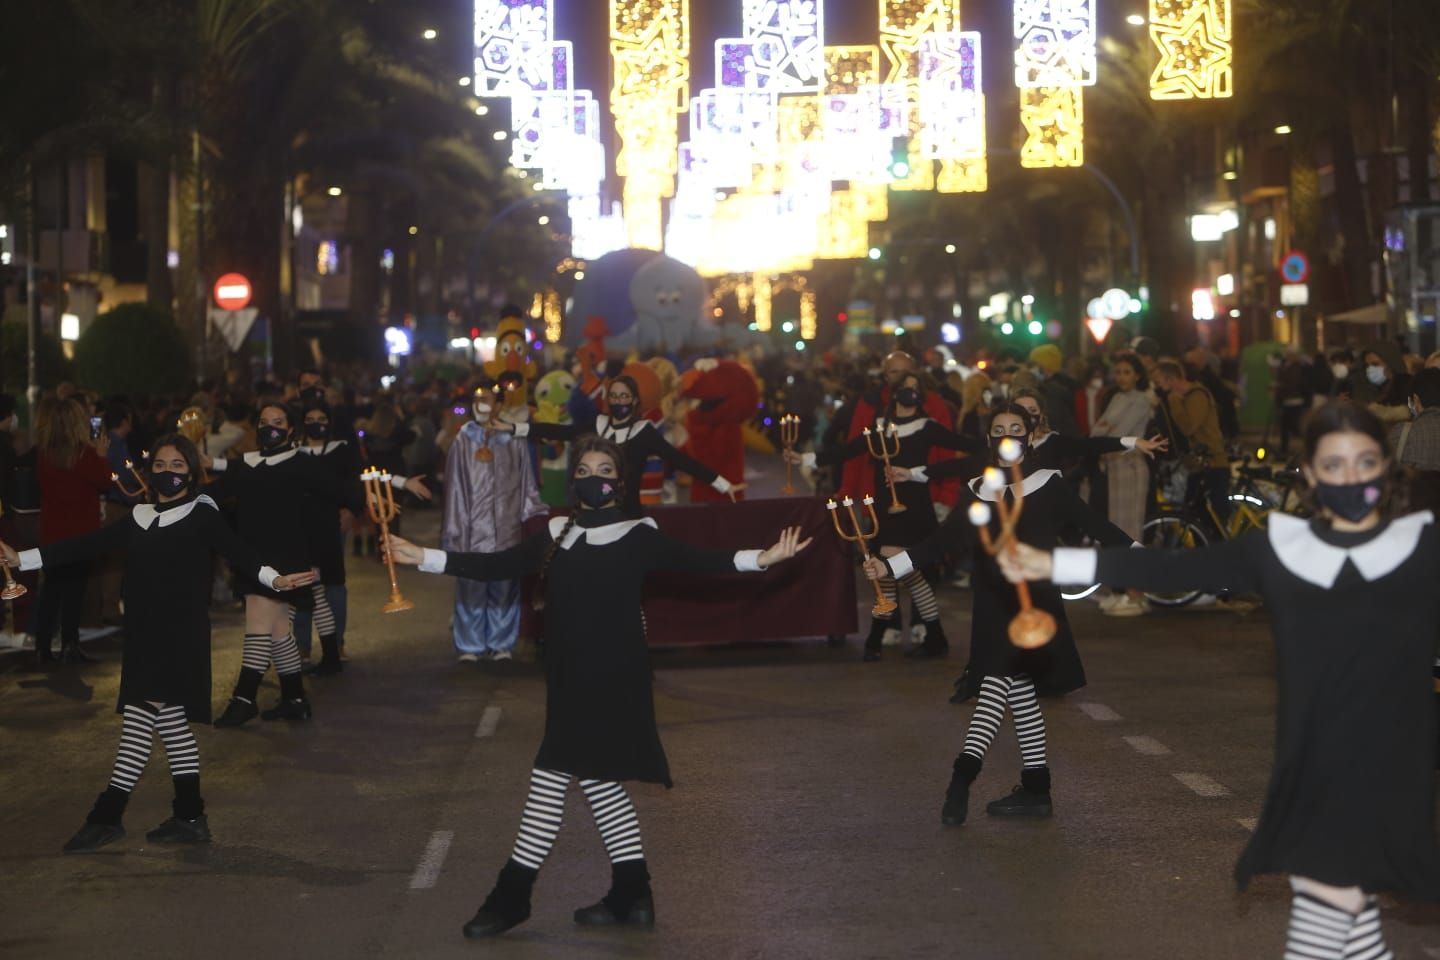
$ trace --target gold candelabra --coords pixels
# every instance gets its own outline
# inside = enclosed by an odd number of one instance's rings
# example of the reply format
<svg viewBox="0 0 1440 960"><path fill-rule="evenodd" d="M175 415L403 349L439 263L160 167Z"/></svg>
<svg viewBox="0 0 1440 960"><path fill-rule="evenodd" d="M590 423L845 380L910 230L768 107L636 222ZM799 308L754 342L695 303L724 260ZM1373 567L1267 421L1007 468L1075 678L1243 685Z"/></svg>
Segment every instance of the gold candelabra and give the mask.
<svg viewBox="0 0 1440 960"><path fill-rule="evenodd" d="M134 477L138 485L138 489L134 490L128 488L119 474L112 472L111 478L121 492L127 496L137 498L146 498L150 493L150 488L142 473L138 470L132 461L127 459L124 464L130 475ZM148 459L149 455L148 451L142 451L142 457Z"/></svg>
<svg viewBox="0 0 1440 960"><path fill-rule="evenodd" d="M0 555L0 570L3 570L4 587L0 589L0 600L13 600L25 595L29 591L26 587L14 580L9 564ZM0 505L0 516L3 516L3 505Z"/></svg>
<svg viewBox="0 0 1440 960"><path fill-rule="evenodd" d="M995 497L993 513L989 504L983 501L972 503L968 510L968 519L976 527L983 547L990 556L995 557L1003 550L1012 549L1017 540L1016 527L1023 511L1023 477L1019 463L1023 450L1018 442L1007 439L1001 443L998 451L999 459L1009 466L1014 502L1007 505L1005 494L1006 478L1000 467L987 468L982 478L982 489ZM1013 645L1022 649L1036 649L1050 642L1058 628L1052 614L1033 606L1028 582L1021 581L1015 585L1020 609L1008 626L1008 635ZM998 515L1000 530L998 537L991 537L989 525L993 515Z"/></svg>
<svg viewBox="0 0 1440 960"><path fill-rule="evenodd" d="M899 501L894 481L890 474L890 459L900 452L900 440L895 424L877 420L876 428L873 432L868 426L862 431L870 454L873 458L881 460L883 465L891 502L887 510L888 514L897 514L905 512L907 508ZM876 445L877 439L879 447L877 451Z"/></svg>
<svg viewBox="0 0 1440 960"><path fill-rule="evenodd" d="M390 473L372 467L360 475L366 487L367 508L370 516L380 530L383 551L386 558L391 589L389 601L382 607L382 612L389 613L406 611L414 608L414 603L403 597L399 590L393 557L391 553L388 526L395 518L399 512L394 500Z"/></svg>
<svg viewBox="0 0 1440 960"><path fill-rule="evenodd" d="M784 449L788 452L793 452L800 435L800 419L797 415L788 414L781 417L779 423L779 432ZM793 465L787 458L786 463L786 483L781 492L786 495L791 495L796 492L792 480Z"/></svg>
<svg viewBox="0 0 1440 960"><path fill-rule="evenodd" d="M844 506L850 518L850 526L853 532L847 532L835 500L830 498L826 503L837 534L844 541L858 543L863 559L869 559L871 555L867 541L878 536L878 521L872 496L866 495L863 499L864 511L869 520L869 533L861 521L861 514L856 508L854 499L845 495L840 504ZM879 581L872 581L877 597L876 603L872 607L872 614L878 617L887 616L897 610L897 603L883 595Z"/></svg>

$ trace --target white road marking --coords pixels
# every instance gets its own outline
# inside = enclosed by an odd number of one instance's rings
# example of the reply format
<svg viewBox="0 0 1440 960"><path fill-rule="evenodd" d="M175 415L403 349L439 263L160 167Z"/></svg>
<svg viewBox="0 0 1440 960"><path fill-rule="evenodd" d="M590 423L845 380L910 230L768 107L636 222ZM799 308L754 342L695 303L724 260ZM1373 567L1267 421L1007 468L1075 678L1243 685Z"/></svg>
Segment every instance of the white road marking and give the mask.
<svg viewBox="0 0 1440 960"><path fill-rule="evenodd" d="M1217 798L1231 796L1228 788L1203 773L1174 773L1173 777L1201 797Z"/></svg>
<svg viewBox="0 0 1440 960"><path fill-rule="evenodd" d="M1111 722L1123 719L1117 712L1107 706L1097 703L1080 703L1078 708L1093 720L1104 722Z"/></svg>
<svg viewBox="0 0 1440 960"><path fill-rule="evenodd" d="M1253 833L1258 824L1258 818L1239 818L1236 822L1248 831Z"/></svg>
<svg viewBox="0 0 1440 960"><path fill-rule="evenodd" d="M1167 746L1151 737L1147 736L1126 736L1121 738L1126 742L1137 752L1146 756L1158 756L1169 755L1172 751Z"/></svg>
<svg viewBox="0 0 1440 960"><path fill-rule="evenodd" d="M428 889L435 886L445 859L454 836L454 831L436 831L432 835L412 876L409 885L410 889Z"/></svg>
<svg viewBox="0 0 1440 960"><path fill-rule="evenodd" d="M487 738L493 736L496 731L502 712L502 708L498 706L489 706L484 711L475 733L476 738Z"/></svg>

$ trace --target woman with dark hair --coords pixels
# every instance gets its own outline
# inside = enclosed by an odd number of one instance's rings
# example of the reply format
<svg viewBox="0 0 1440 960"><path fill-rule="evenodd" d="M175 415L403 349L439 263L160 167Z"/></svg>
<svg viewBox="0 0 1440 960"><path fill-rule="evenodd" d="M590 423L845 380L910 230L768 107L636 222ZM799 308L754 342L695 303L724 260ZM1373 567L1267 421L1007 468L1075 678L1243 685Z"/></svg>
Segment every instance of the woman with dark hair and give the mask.
<svg viewBox="0 0 1440 960"><path fill-rule="evenodd" d="M770 549L734 552L698 549L665 537L652 519L629 517L624 510L627 471L617 444L589 437L577 442L570 494L576 509L513 548L490 554L446 553L390 538L395 562L420 565L422 571L480 580L512 579L539 572L546 601L546 729L534 766L517 843L495 886L463 933L470 938L496 936L529 918L532 885L559 832L568 786L576 779L591 806L612 864L612 887L602 902L575 912L576 924L652 926L655 909L635 811L621 781L672 784L656 724L641 596L646 575L657 570L716 574L738 571L762 571L806 549L798 527L784 530Z"/></svg>
<svg viewBox="0 0 1440 960"><path fill-rule="evenodd" d="M1036 695L1061 695L1085 686L1085 674L1058 589L1045 587L1032 590L1034 606L1053 615L1058 628L1053 640L1038 650L1019 650L1009 641L1008 625L1020 609L1015 589L1004 579L993 558L977 545L974 558L971 660L958 692L962 699L979 695L962 751L955 761L942 812L942 823L959 826L967 819L969 792L1008 709L1012 713L1023 762L1021 785L1008 796L988 804L987 813L999 816L1049 816L1052 810L1045 726ZM1015 498L1008 463L1019 463L1026 474L1020 486L1024 502L1016 534L1028 542L1057 543L1063 529L1072 525L1105 545L1130 545L1131 539L1094 512L1055 469L1026 470L1037 422L1028 409L1014 402L1002 406L991 418L989 431L993 465L1004 473L988 473L969 482L969 495L926 540L888 559L870 557L865 566L869 578L902 577L961 544L975 542L968 529L974 519L983 518L993 538L1000 538L997 512L988 505ZM1005 449L1019 456L1001 457Z"/></svg>
<svg viewBox="0 0 1440 960"><path fill-rule="evenodd" d="M1133 553L1122 550L1055 550L1021 546L1001 559L1007 577L1060 583L1114 582L1157 591L1202 588L1211 592L1260 593L1270 611L1278 660L1279 704L1274 766L1262 814L1234 874L1242 890L1255 874L1288 873L1294 893L1286 956L1328 958L1391 958L1381 935L1376 894L1387 892L1427 899L1440 899L1440 854L1435 839L1433 766L1436 730L1430 668L1440 624L1440 536L1430 512L1403 514L1397 476L1382 422L1368 410L1348 403L1331 403L1317 409L1305 426L1302 470L1317 514L1311 519L1273 513L1266 529L1198 550Z"/></svg>
<svg viewBox="0 0 1440 960"><path fill-rule="evenodd" d="M129 518L87 534L19 553L0 543L5 560L26 570L81 562L113 550L124 551L127 560L123 586L125 638L117 712L123 715L120 745L109 785L98 797L85 824L63 848L66 853L91 852L126 836L121 821L131 792L147 765L155 734L164 743L175 791L172 817L146 835L154 843L201 843L211 839L199 786L199 753L188 724L210 720L210 657L209 584L211 552L224 556L236 572L278 591L303 586L313 576L307 571L283 576L261 563L254 552L229 529L211 498L199 492L200 455L189 439L174 433L161 439L144 469L154 503L137 504Z"/></svg>
<svg viewBox="0 0 1440 960"><path fill-rule="evenodd" d="M256 551L288 569L310 569L310 549L306 535L307 495L317 496L358 513L364 509L364 499L356 487L344 484L315 457L301 456L293 444L293 423L289 409L278 402L267 402L260 409L257 433L260 449L233 461L205 458L205 465L217 476L208 491L217 500L233 496L237 507L237 529L240 537ZM215 721L215 727L236 727L260 715L266 720L308 721L313 712L304 690L301 660L291 629L292 607L310 607L314 601L310 591L275 589L252 578L239 578L247 610L241 669L229 705ZM260 683L273 661L279 677L282 697L276 706L261 713L255 703Z"/></svg>
<svg viewBox="0 0 1440 960"><path fill-rule="evenodd" d="M1151 475L1144 448L1111 452L1101 456L1099 467L1106 479L1106 502L1109 519L1133 540L1141 540L1151 495ZM1121 438L1144 435L1155 415L1157 402L1150 391L1143 365L1135 354L1122 354L1115 358L1112 370L1116 388L1092 430L1092 437ZM1120 590L1100 602L1101 611L1111 616L1132 616L1144 614L1148 608L1142 594Z"/></svg>
<svg viewBox="0 0 1440 960"><path fill-rule="evenodd" d="M610 380L606 389L607 413L596 418L594 434L614 443L624 452L625 476L623 510L628 517L639 517L643 513L640 498L641 481L646 462L651 457L659 458L675 470L687 473L697 480L710 485L719 493L733 495L733 485L717 472L677 449L662 437L652 422L642 415L648 411L640 410L640 390L636 381L628 375L619 375ZM582 433L577 425L523 422L514 424L498 421L487 425L492 429L513 432L517 438L530 437L542 441L569 442Z"/></svg>
<svg viewBox="0 0 1440 960"><path fill-rule="evenodd" d="M311 569L317 573L317 581L311 584L312 607L295 609L293 628L298 648L307 659L311 650L310 636L312 623L321 643L322 659L308 672L319 677L343 672L344 633L347 617L347 596L340 506L332 498L306 493L303 516ZM346 440L333 438L332 410L323 399L311 399L305 403L302 426L303 441L298 450L316 459L329 473L335 490L343 491L346 502L363 502L364 496L360 475L365 467L379 464L363 464L357 446ZM391 476L392 485L428 501L432 496L420 477Z"/></svg>
<svg viewBox="0 0 1440 960"><path fill-rule="evenodd" d="M984 453L984 445L954 432L925 414L925 386L919 373L906 373L895 384L888 407L865 431L845 445L828 447L820 453L785 450L785 459L812 471L816 465L839 466L854 458L868 456L868 443L878 443L881 437L900 451L888 460L896 477L895 492L904 512L890 513L883 508L877 511L880 531L870 546L883 557L895 556L908 546L922 542L936 530L938 521L929 483L934 473L926 472L932 451L937 448L974 454ZM899 579L887 577L879 580L884 595L892 601L898 596L899 581L904 583L918 615L924 640L905 654L915 658L943 657L948 651L948 641L941 626L939 605L925 575L917 567ZM880 660L883 646L900 643L899 608L887 616L873 616L862 659L868 663ZM873 458L876 490L887 489L884 461ZM958 462L973 465L978 458L969 457ZM895 438L887 433L893 424Z"/></svg>
<svg viewBox="0 0 1440 960"><path fill-rule="evenodd" d="M93 431L85 408L77 399L69 398L43 402L37 416L37 477L41 493L39 542L42 547L98 530L102 526L100 497L113 489L112 471L106 460L110 440L103 430ZM92 561L88 558L56 563L45 571L36 611L35 649L37 665L52 662L51 644L58 623L61 636L61 660L67 664L92 660L79 647L79 619Z"/></svg>

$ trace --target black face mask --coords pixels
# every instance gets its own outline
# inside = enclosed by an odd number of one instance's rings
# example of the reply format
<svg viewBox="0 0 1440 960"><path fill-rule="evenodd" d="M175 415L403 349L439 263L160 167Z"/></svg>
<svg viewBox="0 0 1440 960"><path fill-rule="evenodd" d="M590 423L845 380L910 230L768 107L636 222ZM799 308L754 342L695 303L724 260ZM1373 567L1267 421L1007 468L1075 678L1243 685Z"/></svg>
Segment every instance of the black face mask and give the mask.
<svg viewBox="0 0 1440 960"><path fill-rule="evenodd" d="M634 409L634 403L627 404L610 404L609 409L613 422L621 423L629 420L633 413Z"/></svg>
<svg viewBox="0 0 1440 960"><path fill-rule="evenodd" d="M323 440L329 437L330 433L330 425L327 423L313 422L308 422L304 425L306 434L309 438L317 440Z"/></svg>
<svg viewBox="0 0 1440 960"><path fill-rule="evenodd" d="M1374 510L1380 503L1384 490L1384 481L1379 478L1373 480L1350 484L1317 483L1315 489L1317 501L1322 508L1350 522L1358 522Z"/></svg>
<svg viewBox="0 0 1440 960"><path fill-rule="evenodd" d="M989 441L994 460L998 463L1003 463L1000 454L1000 447L1003 441L1008 440L1013 440L1020 446L1021 460L1028 451L1028 438L1023 436L1006 436L990 436Z"/></svg>
<svg viewBox="0 0 1440 960"><path fill-rule="evenodd" d="M311 386L300 391L300 397L302 401L323 400L325 393L323 388L316 386Z"/></svg>
<svg viewBox="0 0 1440 960"><path fill-rule="evenodd" d="M288 430L268 425L261 425L257 431L257 437L262 452L277 452L286 444L289 434Z"/></svg>
<svg viewBox="0 0 1440 960"><path fill-rule="evenodd" d="M184 491L189 484L189 474L182 474L169 471L152 472L150 483L153 490L160 496L174 496Z"/></svg>
<svg viewBox="0 0 1440 960"><path fill-rule="evenodd" d="M912 408L918 408L923 400L920 393L915 387L903 387L895 392L895 398L897 405Z"/></svg>
<svg viewBox="0 0 1440 960"><path fill-rule="evenodd" d="M573 483L574 494L581 504L592 509L597 509L616 500L619 493L619 483L617 479L592 475L575 479Z"/></svg>

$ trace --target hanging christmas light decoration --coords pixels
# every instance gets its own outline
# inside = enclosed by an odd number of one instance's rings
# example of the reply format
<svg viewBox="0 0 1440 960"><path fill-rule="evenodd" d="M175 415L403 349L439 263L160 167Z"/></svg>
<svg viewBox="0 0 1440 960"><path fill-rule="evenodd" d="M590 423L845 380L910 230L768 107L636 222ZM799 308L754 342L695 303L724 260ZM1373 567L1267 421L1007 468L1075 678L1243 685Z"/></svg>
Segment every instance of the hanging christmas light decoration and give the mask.
<svg viewBox="0 0 1440 960"><path fill-rule="evenodd" d="M823 52L823 0L743 0L742 15L744 38L716 41L716 60L719 85L779 93L819 92L824 86L825 64Z"/></svg>
<svg viewBox="0 0 1440 960"><path fill-rule="evenodd" d="M1231 0L1150 0L1149 33L1161 57L1151 77L1151 98L1158 100L1205 99L1233 97L1232 43L1233 39Z"/></svg>
<svg viewBox="0 0 1440 960"><path fill-rule="evenodd" d="M910 138L908 171L891 184L892 189L910 191L935 189L934 163L923 157L919 145L920 122L918 105L919 97L919 55L923 36L932 33L949 33L960 29L960 0L879 0L879 41L887 66L885 84L904 84L907 94L907 127Z"/></svg>
<svg viewBox="0 0 1440 960"><path fill-rule="evenodd" d="M1068 167L1082 166L1084 161L1083 120L1083 87L1038 87L1021 89L1021 121L1026 137L1020 152L1021 166L1031 168Z"/></svg>
<svg viewBox="0 0 1440 960"><path fill-rule="evenodd" d="M1096 28L1094 0L1015 0L1013 13L1015 43L1015 84L1021 88L1093 85L1097 79Z"/></svg>

